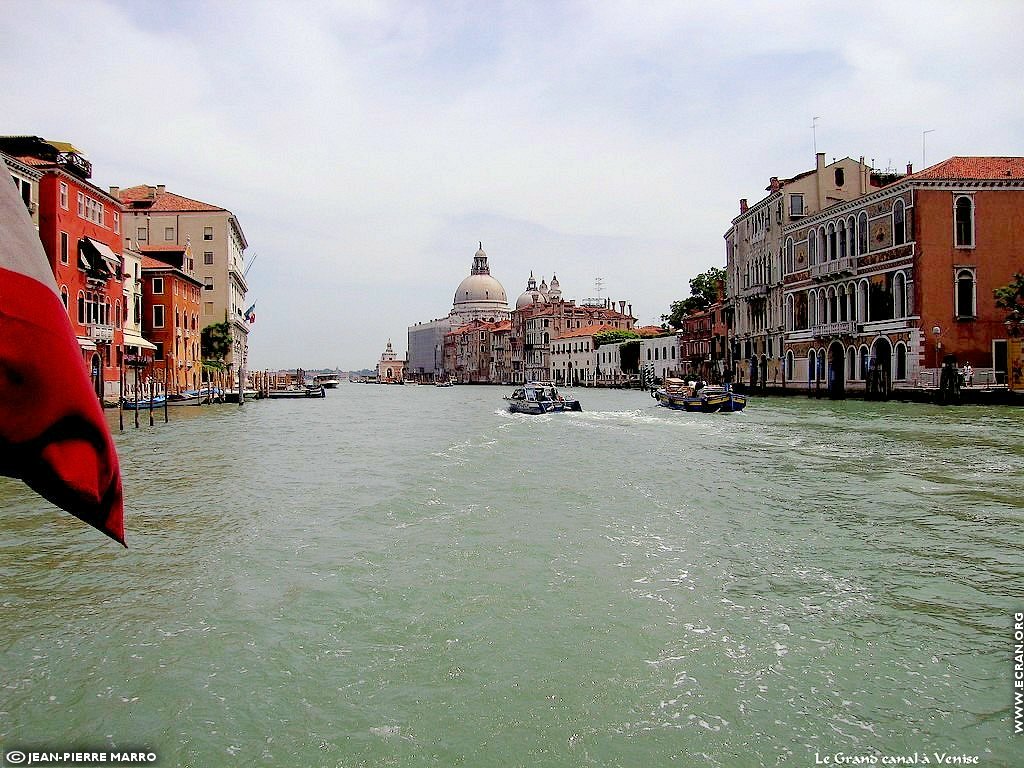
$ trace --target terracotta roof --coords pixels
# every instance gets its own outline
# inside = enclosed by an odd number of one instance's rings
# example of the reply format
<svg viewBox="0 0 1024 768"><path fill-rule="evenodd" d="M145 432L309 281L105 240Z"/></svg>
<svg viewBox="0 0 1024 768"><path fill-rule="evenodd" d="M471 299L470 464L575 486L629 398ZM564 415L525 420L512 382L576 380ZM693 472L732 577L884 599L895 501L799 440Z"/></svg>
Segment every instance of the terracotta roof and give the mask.
<svg viewBox="0 0 1024 768"><path fill-rule="evenodd" d="M227 212L224 208L178 195L147 185L140 185L133 187L119 190L118 195L121 201L131 208L152 211L177 212Z"/></svg>
<svg viewBox="0 0 1024 768"><path fill-rule="evenodd" d="M170 270L175 268L173 266L163 261L146 256L143 256L142 261L142 269L165 269Z"/></svg>
<svg viewBox="0 0 1024 768"><path fill-rule="evenodd" d="M511 330L511 321L501 321L494 325L492 332L498 332L507 330Z"/></svg>
<svg viewBox="0 0 1024 768"><path fill-rule="evenodd" d="M986 180L1009 179L1019 180L1024 179L1024 157L954 156L946 160L906 177L900 181L920 179L925 180Z"/></svg>
<svg viewBox="0 0 1024 768"><path fill-rule="evenodd" d="M659 336L665 334L666 330L659 326L650 325L632 329L643 337L648 337Z"/></svg>
<svg viewBox="0 0 1024 768"><path fill-rule="evenodd" d="M570 330L561 334L556 339L572 338L586 336L591 336L597 333L613 330L617 330L612 326L605 324L598 324Z"/></svg>
<svg viewBox="0 0 1024 768"><path fill-rule="evenodd" d="M11 155L17 160L28 166L37 167L55 166L54 161L46 160L32 156Z"/></svg>

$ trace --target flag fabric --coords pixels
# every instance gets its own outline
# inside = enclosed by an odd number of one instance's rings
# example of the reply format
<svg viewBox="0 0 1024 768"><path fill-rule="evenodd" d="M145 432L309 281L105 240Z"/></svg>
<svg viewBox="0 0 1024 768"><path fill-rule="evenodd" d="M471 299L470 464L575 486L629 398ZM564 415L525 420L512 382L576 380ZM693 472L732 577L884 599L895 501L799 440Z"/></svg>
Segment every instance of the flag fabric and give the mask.
<svg viewBox="0 0 1024 768"><path fill-rule="evenodd" d="M38 236L25 205L10 181L0 180L0 474L21 479L43 497L124 545L123 498L118 458L102 410L83 363L81 351ZM0 170L7 171L0 159Z"/></svg>
<svg viewBox="0 0 1024 768"><path fill-rule="evenodd" d="M255 302L246 310L244 317L245 321L250 325L254 323L256 318L255 313L255 306L256 306Z"/></svg>

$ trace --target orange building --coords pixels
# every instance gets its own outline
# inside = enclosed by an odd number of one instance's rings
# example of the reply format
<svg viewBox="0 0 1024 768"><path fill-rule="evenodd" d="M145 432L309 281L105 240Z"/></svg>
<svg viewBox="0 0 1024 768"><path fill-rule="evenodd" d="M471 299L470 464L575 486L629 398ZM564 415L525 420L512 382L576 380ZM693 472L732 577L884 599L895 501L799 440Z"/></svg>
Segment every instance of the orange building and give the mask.
<svg viewBox="0 0 1024 768"><path fill-rule="evenodd" d="M120 201L91 184L92 166L73 145L32 136L0 136L0 150L39 173L38 186L38 221L39 235L80 346L84 366L88 370L98 397L114 400L120 396L120 374L124 352L123 324L126 308L124 304L121 224L123 211Z"/></svg>
<svg viewBox="0 0 1024 768"><path fill-rule="evenodd" d="M202 378L201 335L200 321L202 282L195 277L193 259L190 245L183 246L147 246L139 249L142 255L143 298L144 310L142 325L144 336L156 346L152 368L147 372L154 380L162 382L166 379L168 393L199 388Z"/></svg>
<svg viewBox="0 0 1024 768"><path fill-rule="evenodd" d="M786 380L796 385L824 389L838 397L849 388L876 391L883 397L891 387L936 386L944 356L974 367L974 384L1007 382L1007 334L1004 311L996 308L992 290L1009 283L1024 262L1024 157L953 157L919 172L910 173L892 184L857 199L832 206L785 229L784 249Z"/></svg>

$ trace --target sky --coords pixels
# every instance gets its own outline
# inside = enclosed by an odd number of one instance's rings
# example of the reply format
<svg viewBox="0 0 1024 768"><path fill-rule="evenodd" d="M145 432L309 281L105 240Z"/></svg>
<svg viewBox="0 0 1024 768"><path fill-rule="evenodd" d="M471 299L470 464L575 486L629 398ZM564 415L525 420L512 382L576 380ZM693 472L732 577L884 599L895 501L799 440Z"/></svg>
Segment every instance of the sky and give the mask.
<svg viewBox="0 0 1024 768"><path fill-rule="evenodd" d="M402 355L410 325L448 315L457 285L467 276L480 241L513 306L529 276L558 278L565 298L607 297L630 302L639 324L657 324L672 302L687 297L692 276L725 262L724 236L742 198L761 200L770 176L788 177L813 168L815 146L827 159L862 156L880 170L931 165L953 155L1024 155L1024 100L1022 94L1024 2L970 2L579 2L373 2L197 2L4 0L0 40L0 134L27 134L74 143L92 163L98 187L166 184L169 191L230 209L248 238L246 278L258 317L250 335L249 368L373 368L390 339Z"/></svg>

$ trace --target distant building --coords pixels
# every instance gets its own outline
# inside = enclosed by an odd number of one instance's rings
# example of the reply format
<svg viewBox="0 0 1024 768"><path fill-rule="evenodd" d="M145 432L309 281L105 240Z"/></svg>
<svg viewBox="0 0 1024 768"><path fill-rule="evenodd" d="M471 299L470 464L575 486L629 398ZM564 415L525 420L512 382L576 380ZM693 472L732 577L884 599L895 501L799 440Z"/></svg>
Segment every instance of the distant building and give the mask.
<svg viewBox="0 0 1024 768"><path fill-rule="evenodd" d="M971 363L977 383L1007 381L1007 337L1004 311L995 307L993 290L1009 283L1024 262L1024 157L953 157L854 200L841 203L787 226L784 231L786 379L798 386L822 389L840 397L847 389L879 389L882 396L893 386L934 385L944 357L952 354L960 365Z"/></svg>
<svg viewBox="0 0 1024 768"><path fill-rule="evenodd" d="M410 377L420 381L432 381L435 375L444 371L444 336L454 329L474 321L480 321L493 324L508 320L510 315L505 291L500 282L491 275L487 256L480 243L472 264L470 273L455 290L452 307L447 317L417 324L408 327L408 361L407 370Z"/></svg>
<svg viewBox="0 0 1024 768"><path fill-rule="evenodd" d="M406 361L399 359L393 349L391 340L388 340L386 348L377 366L377 379L379 383L388 384L399 384L403 383L404 379L403 373Z"/></svg>

